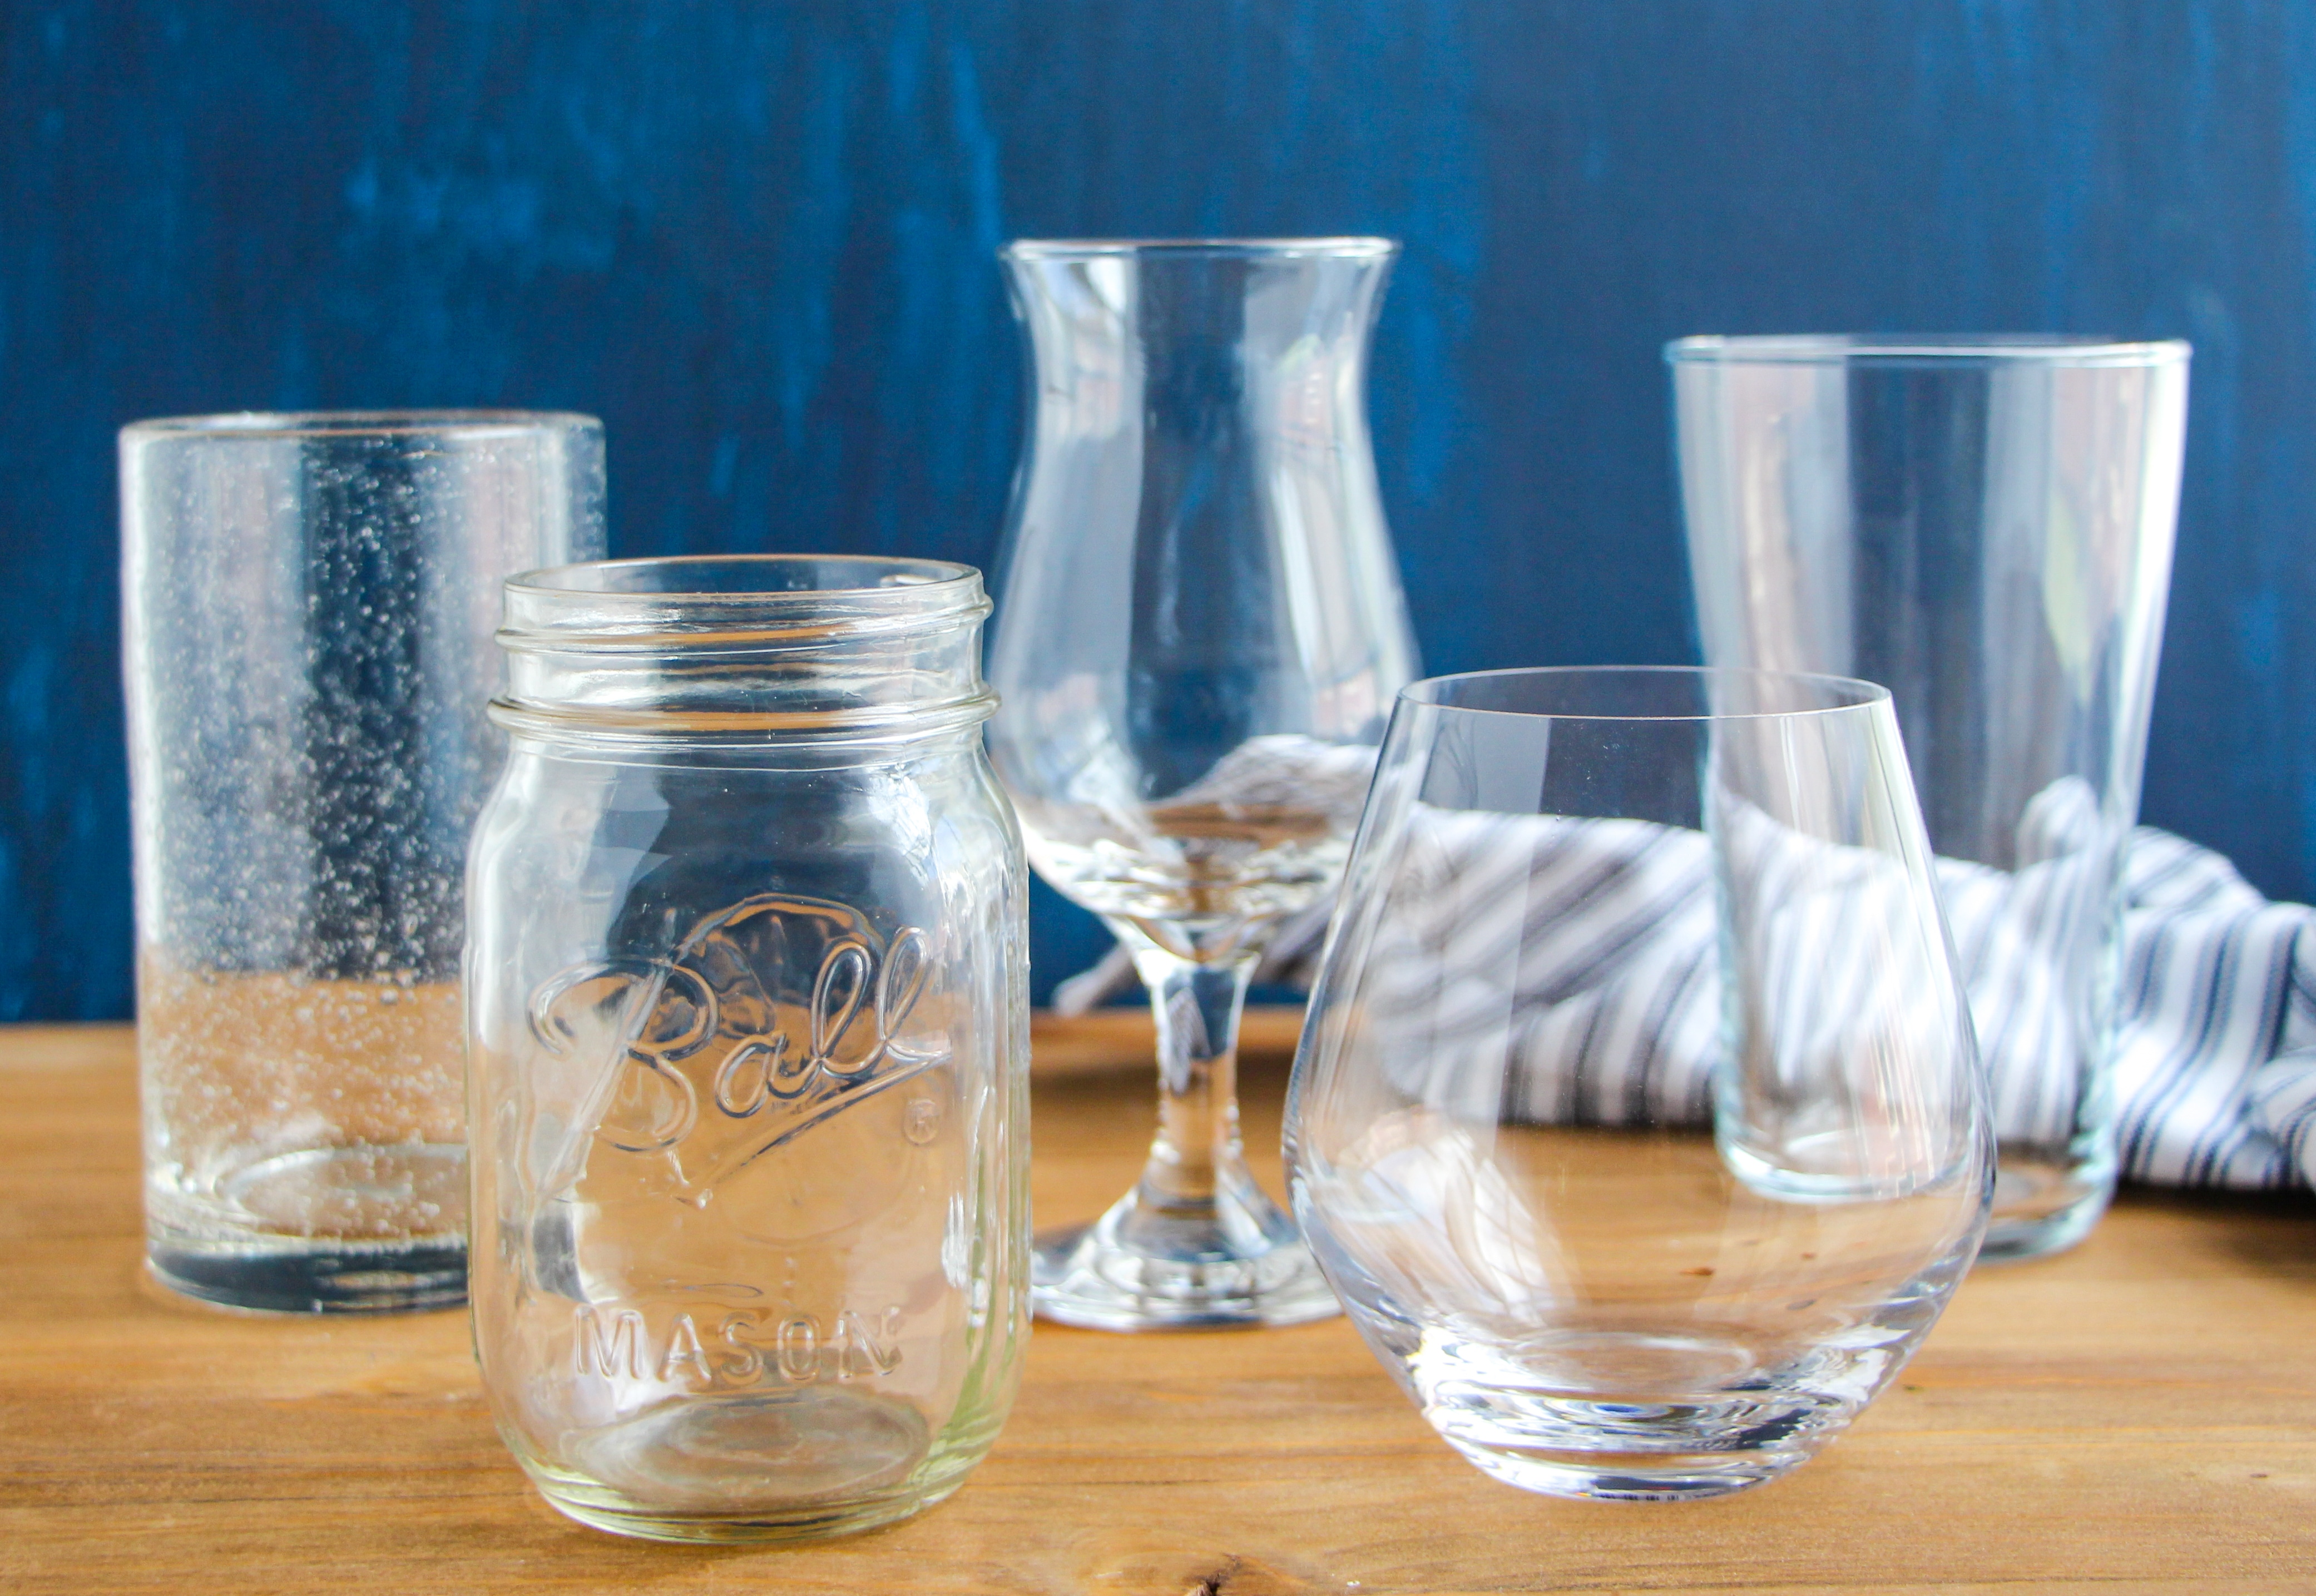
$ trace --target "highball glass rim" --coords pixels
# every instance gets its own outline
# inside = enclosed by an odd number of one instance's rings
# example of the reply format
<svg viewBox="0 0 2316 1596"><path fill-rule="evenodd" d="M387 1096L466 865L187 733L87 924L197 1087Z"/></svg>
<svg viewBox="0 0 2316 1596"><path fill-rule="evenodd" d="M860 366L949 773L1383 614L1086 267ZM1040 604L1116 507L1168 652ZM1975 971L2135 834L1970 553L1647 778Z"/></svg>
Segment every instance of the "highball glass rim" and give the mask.
<svg viewBox="0 0 2316 1596"><path fill-rule="evenodd" d="M1664 360L1673 365L1853 366L1951 368L1955 366L2010 364L2071 368L2151 368L2187 362L2193 346L2184 339L2124 340L2106 336L2023 333L2019 334L1697 334L1671 340L1663 346Z"/></svg>
<svg viewBox="0 0 2316 1596"><path fill-rule="evenodd" d="M584 413L500 408L427 408L294 411L240 411L145 418L123 425L119 431L123 442L197 438L223 441L274 441L287 439L424 436L484 437L536 432L601 431L601 419Z"/></svg>
<svg viewBox="0 0 2316 1596"><path fill-rule="evenodd" d="M1558 720L1641 724L1708 724L1718 721L1759 721L1849 714L1893 702L1890 690L1866 680L1828 673L1774 670L1681 665L1590 665L1574 666L1517 667L1448 673L1420 679L1399 691L1398 701L1446 714L1501 717L1519 720ZM1848 696L1849 700L1800 709L1668 714L1599 713L1491 708L1440 702L1433 693L1448 683L1519 678L1594 679L1676 676L1704 680L1772 682L1803 683Z"/></svg>

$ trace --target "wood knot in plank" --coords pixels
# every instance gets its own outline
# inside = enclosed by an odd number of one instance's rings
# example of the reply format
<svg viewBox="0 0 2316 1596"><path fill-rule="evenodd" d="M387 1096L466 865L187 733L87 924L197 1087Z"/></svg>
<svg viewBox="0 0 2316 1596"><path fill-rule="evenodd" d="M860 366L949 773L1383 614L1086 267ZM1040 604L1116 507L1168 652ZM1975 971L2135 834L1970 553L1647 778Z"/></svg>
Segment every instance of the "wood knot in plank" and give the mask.
<svg viewBox="0 0 2316 1596"><path fill-rule="evenodd" d="M1184 1589L1181 1596L1315 1596L1341 1588L1336 1585L1323 1585L1252 1558L1232 1555L1195 1577Z"/></svg>

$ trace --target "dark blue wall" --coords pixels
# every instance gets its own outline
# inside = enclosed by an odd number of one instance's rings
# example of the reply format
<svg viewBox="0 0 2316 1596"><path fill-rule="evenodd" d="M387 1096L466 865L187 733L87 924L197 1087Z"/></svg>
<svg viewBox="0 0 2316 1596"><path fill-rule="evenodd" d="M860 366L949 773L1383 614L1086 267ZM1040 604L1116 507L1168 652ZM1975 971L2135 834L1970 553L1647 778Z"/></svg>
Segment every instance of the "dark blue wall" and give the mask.
<svg viewBox="0 0 2316 1596"><path fill-rule="evenodd" d="M2226 849L2272 894L2316 892L2316 7L2287 0L955 0L940 3L263 0L108 4L11 3L0 17L0 1017L121 1016L130 1007L130 915L117 654L113 429L134 416L228 408L481 404L585 408L609 424L615 552L822 548L989 557L1017 445L1018 352L991 252L1010 235L1389 232L1408 246L1381 328L1373 405L1384 485L1429 665L1681 659L1690 652L1659 343L1696 331L2046 329L2191 337L2196 345L2187 499L2145 802L2148 817ZM1039 989L1098 944L1047 899L1041 908Z"/></svg>

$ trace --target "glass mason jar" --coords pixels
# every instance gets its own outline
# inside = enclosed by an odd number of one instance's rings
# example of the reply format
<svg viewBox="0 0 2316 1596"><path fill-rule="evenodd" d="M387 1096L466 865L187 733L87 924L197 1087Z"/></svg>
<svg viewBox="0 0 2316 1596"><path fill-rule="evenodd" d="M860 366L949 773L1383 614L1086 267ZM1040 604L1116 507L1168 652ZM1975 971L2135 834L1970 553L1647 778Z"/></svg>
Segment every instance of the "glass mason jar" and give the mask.
<svg viewBox="0 0 2316 1596"><path fill-rule="evenodd" d="M478 825L470 860L468 965L474 1330L485 1381L503 1436L551 1504L595 1527L665 1539L733 1540L839 1533L902 1518L948 1495L993 1442L1016 1389L1028 1288L1026 896L1020 838L980 745L994 700L978 673L978 631L989 608L975 570L933 561L771 556L601 562L530 574L506 584L507 690L492 714L512 734L509 763Z"/></svg>

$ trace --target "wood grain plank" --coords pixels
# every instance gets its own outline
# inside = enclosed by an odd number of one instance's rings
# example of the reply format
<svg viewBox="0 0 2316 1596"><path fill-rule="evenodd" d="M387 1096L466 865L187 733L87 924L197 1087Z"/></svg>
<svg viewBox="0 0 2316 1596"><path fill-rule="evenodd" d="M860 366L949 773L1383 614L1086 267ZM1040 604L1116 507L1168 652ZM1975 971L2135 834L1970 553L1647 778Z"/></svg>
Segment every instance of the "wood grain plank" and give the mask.
<svg viewBox="0 0 2316 1596"><path fill-rule="evenodd" d="M1147 1006L1106 1008L1067 1018L1039 1012L1032 1021L1033 1074L1041 1080L1078 1074L1113 1074L1154 1065L1154 1022ZM1290 1063L1299 1039L1304 1010L1300 1005L1252 1005L1244 1012L1239 1040L1242 1061L1251 1066Z"/></svg>
<svg viewBox="0 0 2316 1596"><path fill-rule="evenodd" d="M1485 1480L1444 1449L1341 1322L1266 1333L1118 1337L1040 1326L1020 1404L994 1452L951 1502L907 1525L815 1547L734 1551L629 1544L573 1526L539 1504L492 1433L459 1314L385 1320L251 1318L183 1304L144 1281L139 1261L133 1061L126 1030L93 1028L0 1031L0 1587L17 1592L1747 1592L2217 1593L2316 1589L2316 1208L2303 1201L2129 1197L2086 1246L2062 1259L1974 1275L1907 1376L1821 1459L1773 1487L1713 1503L1605 1508L1535 1499ZM1090 1217L1131 1180L1150 1128L1144 1033L1097 1029L1092 1039L1047 1024L1038 1036L1079 1048L1070 1067L1038 1078L1034 1191L1043 1222ZM1248 1141L1273 1190L1282 1067L1275 1052L1247 1072Z"/></svg>

